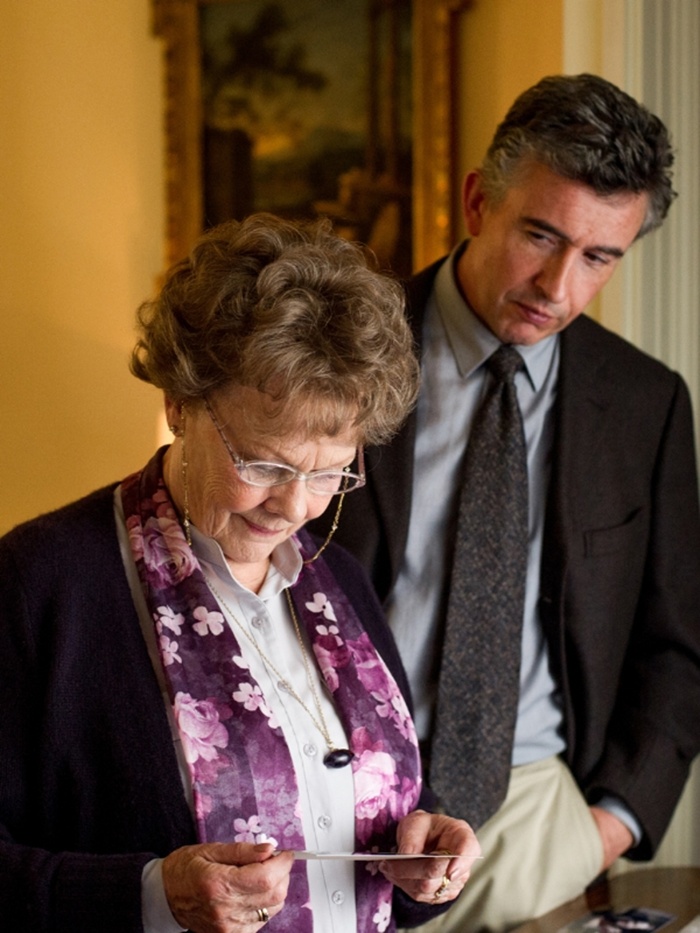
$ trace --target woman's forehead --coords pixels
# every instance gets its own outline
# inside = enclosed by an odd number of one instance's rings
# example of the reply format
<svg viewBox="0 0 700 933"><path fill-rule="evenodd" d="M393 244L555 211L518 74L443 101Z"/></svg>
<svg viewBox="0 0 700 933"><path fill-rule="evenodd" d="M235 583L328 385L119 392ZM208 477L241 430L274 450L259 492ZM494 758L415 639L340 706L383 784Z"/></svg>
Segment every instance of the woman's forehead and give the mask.
<svg viewBox="0 0 700 933"><path fill-rule="evenodd" d="M219 392L212 399L221 423L250 438L275 439L282 442L301 443L326 438L336 439L339 443L357 446L361 441L361 430L355 423L355 412L347 406L338 405L335 401L309 395L295 398L285 397L279 398L251 387L235 385Z"/></svg>

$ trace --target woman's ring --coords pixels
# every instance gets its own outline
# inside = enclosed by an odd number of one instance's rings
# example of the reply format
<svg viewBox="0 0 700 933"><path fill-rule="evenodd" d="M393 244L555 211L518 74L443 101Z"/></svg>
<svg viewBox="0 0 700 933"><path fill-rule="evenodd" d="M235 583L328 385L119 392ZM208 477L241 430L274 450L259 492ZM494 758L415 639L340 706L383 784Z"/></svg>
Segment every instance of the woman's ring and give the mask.
<svg viewBox="0 0 700 933"><path fill-rule="evenodd" d="M257 912L258 920L263 923L269 921L270 917L268 910L264 907L260 907L262 908L257 908Z"/></svg>
<svg viewBox="0 0 700 933"><path fill-rule="evenodd" d="M440 899L450 884L450 880L447 875L443 875L440 885L434 893L433 898L436 901Z"/></svg>

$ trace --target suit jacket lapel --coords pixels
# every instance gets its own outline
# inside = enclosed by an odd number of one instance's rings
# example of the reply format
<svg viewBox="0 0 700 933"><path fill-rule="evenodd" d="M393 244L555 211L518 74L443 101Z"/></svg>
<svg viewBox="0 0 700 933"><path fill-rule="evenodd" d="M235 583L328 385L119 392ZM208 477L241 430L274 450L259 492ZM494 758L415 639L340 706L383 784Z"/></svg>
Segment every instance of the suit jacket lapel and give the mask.
<svg viewBox="0 0 700 933"><path fill-rule="evenodd" d="M390 577L392 587L398 575L406 546L411 508L416 430L416 414L414 408L398 435L391 444L368 451L368 466L382 526L387 544L390 564ZM406 284L407 316L412 329L417 354L421 355L423 323L427 304L438 269L445 260L441 259L415 276Z"/></svg>
<svg viewBox="0 0 700 933"><path fill-rule="evenodd" d="M584 552L582 531L589 501L599 493L591 479L596 472L594 465L607 430L611 398L610 361L598 339L598 326L584 316L571 323L561 335L559 372L555 410L555 433L551 476L545 525L541 573L540 606L542 622L550 644L550 657L558 683L565 685L566 677L564 654L565 599L567 590L567 567ZM569 691L564 687L565 697Z"/></svg>
<svg viewBox="0 0 700 933"><path fill-rule="evenodd" d="M549 507L557 518L557 525L563 533L557 542L560 546L572 539L569 533L572 523L576 523L578 508L597 492L591 488L590 480L601 444L605 438L610 409L610 362L603 348L597 340L598 327L588 319L581 317L572 323L561 335L561 352L556 405L556 424L553 457L552 487L549 499Z"/></svg>

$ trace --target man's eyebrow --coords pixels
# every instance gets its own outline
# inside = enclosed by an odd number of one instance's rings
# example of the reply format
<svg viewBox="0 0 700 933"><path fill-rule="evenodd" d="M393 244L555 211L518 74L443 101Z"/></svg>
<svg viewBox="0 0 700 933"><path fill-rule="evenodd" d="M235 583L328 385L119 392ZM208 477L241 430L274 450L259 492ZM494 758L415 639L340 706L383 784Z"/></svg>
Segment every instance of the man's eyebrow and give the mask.
<svg viewBox="0 0 700 933"><path fill-rule="evenodd" d="M572 244L571 238L562 231L545 221L534 217L526 217L522 217L522 222L526 225L534 227L552 235L570 245ZM624 255L624 251L617 247L607 246L603 244L591 247L586 252L602 253L613 258L622 258Z"/></svg>

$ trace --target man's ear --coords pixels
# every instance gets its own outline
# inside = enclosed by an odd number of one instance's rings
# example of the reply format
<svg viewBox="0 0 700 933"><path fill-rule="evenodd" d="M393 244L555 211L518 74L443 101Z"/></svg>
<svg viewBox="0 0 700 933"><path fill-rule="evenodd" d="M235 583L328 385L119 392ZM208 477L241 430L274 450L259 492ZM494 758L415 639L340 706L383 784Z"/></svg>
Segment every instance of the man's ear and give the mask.
<svg viewBox="0 0 700 933"><path fill-rule="evenodd" d="M467 229L470 236L475 237L480 234L483 220L483 216L486 205L486 197L483 190L483 182L480 170L472 170L465 176L462 193L462 207Z"/></svg>

